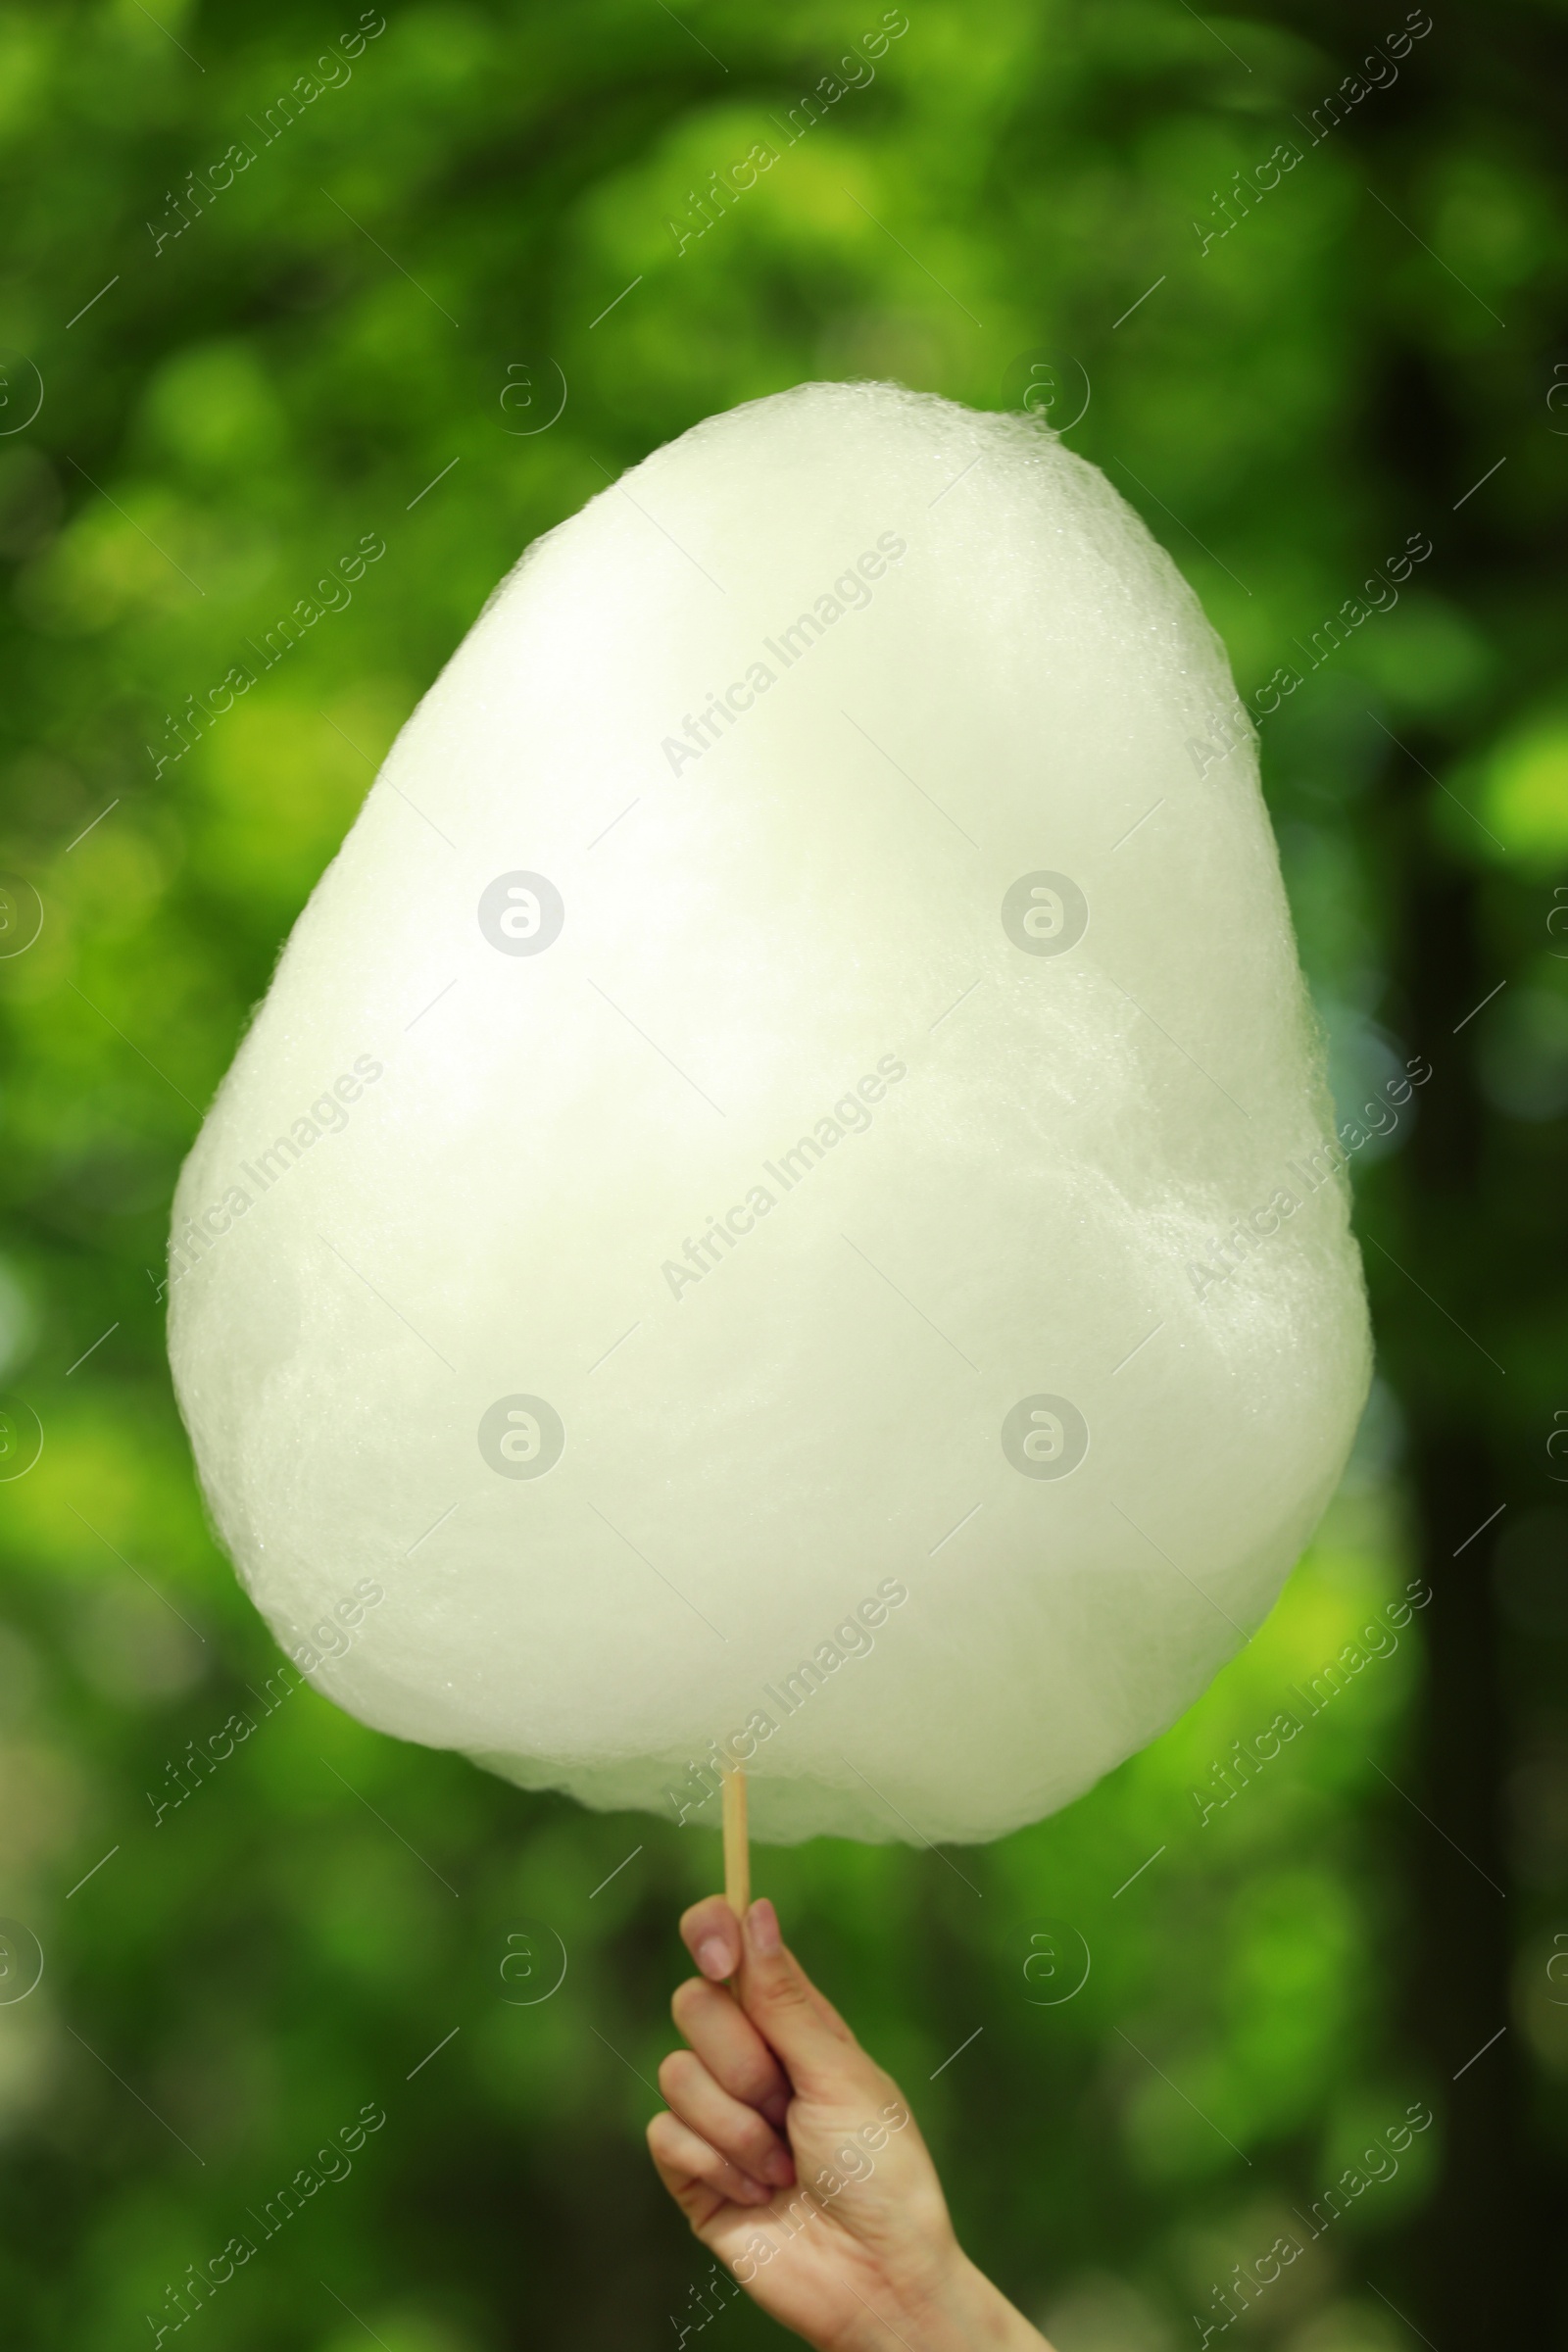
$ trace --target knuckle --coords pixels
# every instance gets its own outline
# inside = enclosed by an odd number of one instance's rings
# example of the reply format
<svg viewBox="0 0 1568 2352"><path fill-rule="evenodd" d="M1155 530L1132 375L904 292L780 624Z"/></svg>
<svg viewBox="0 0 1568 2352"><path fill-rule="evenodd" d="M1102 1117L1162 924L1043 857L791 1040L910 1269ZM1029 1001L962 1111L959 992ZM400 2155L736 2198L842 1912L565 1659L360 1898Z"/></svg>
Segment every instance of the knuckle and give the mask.
<svg viewBox="0 0 1568 2352"><path fill-rule="evenodd" d="M778 2071L764 2060L748 2058L741 2061L735 2068L728 2086L736 2097L748 2106L757 2108L781 2085Z"/></svg>
<svg viewBox="0 0 1568 2352"><path fill-rule="evenodd" d="M764 1985L764 1996L771 2007L781 2010L797 2010L809 2009L811 2005L808 1988L803 1980L790 1971L782 1970L779 1975Z"/></svg>

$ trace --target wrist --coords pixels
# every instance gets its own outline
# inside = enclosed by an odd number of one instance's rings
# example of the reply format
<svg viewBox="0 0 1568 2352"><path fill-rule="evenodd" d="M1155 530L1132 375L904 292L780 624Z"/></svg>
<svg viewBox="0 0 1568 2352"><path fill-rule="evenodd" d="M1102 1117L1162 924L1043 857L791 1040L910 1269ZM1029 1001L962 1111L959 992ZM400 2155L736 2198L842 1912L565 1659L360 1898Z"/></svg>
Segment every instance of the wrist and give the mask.
<svg viewBox="0 0 1568 2352"><path fill-rule="evenodd" d="M1050 2352L1043 2337L960 2249L940 2310L940 2331L930 2338L930 2352Z"/></svg>
<svg viewBox="0 0 1568 2352"><path fill-rule="evenodd" d="M909 2352L1051 2352L1042 2336L955 2242L936 2278L918 2289L906 2288L892 2325ZM866 2330L867 2352L880 2352L887 2339L887 2328L879 2312Z"/></svg>

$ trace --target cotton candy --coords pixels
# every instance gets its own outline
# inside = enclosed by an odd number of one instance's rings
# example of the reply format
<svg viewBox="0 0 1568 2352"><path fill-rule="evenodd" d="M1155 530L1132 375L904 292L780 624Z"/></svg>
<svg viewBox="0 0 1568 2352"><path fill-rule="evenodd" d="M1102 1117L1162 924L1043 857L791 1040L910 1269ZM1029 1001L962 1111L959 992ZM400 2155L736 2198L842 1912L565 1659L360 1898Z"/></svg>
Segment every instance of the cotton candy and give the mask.
<svg viewBox="0 0 1568 2352"><path fill-rule="evenodd" d="M1369 1381L1367 1322L1342 1162L1247 725L1217 641L1172 564L1100 472L1039 426L884 385L808 385L699 424L527 551L403 730L341 851L313 894L180 1177L171 1252L170 1344L177 1390L216 1528L262 1613L308 1679L370 1726L467 1754L523 1786L716 1827L719 1763L745 1761L756 1837L985 1840L1058 1808L1177 1717L1265 1616L1338 1481Z"/></svg>

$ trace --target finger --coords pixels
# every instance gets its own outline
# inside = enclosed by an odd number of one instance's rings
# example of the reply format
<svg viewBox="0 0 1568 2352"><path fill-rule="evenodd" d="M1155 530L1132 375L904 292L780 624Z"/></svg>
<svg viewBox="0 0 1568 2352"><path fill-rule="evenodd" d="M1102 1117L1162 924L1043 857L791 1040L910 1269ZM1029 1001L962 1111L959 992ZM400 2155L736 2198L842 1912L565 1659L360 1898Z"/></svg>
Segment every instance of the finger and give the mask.
<svg viewBox="0 0 1568 2352"><path fill-rule="evenodd" d="M826 2100L870 2096L880 2091L884 2077L783 1943L772 1903L760 1897L750 1909L745 1920L744 1957L735 1991L746 2013L782 2061L797 2093Z"/></svg>
<svg viewBox="0 0 1568 2352"><path fill-rule="evenodd" d="M701 2226L722 2202L754 2207L769 2203L771 2192L749 2175L733 2165L674 2114L662 2112L652 2118L647 2134L650 2153L665 2186L696 2226Z"/></svg>
<svg viewBox="0 0 1568 2352"><path fill-rule="evenodd" d="M758 2110L735 2098L716 2082L694 2051L682 2050L669 2053L658 2071L661 2091L677 2117L730 2164L759 2182L779 2186L794 2184L795 2171L787 2146Z"/></svg>
<svg viewBox="0 0 1568 2352"><path fill-rule="evenodd" d="M663 2185L685 2215L693 2230L700 2232L716 2212L720 2211L728 2201L722 2193L670 2160L663 2152L666 2126L675 2120L662 2113L651 2121L646 2134L652 2158Z"/></svg>
<svg viewBox="0 0 1568 2352"><path fill-rule="evenodd" d="M791 2089L777 2059L727 1988L697 1979L688 1979L677 1988L670 2005L675 2024L711 2076L732 2095L766 2116L772 2125L783 2126Z"/></svg>
<svg viewBox="0 0 1568 2352"><path fill-rule="evenodd" d="M724 1897L715 1895L704 1899L684 1912L680 1924L680 1934L704 1977L712 1982L723 1982L734 1975L741 1964L742 1946L740 1923Z"/></svg>
<svg viewBox="0 0 1568 2352"><path fill-rule="evenodd" d="M664 2187L684 2213L692 2230L700 2232L710 2220L729 2203L722 2192L687 2170L683 2159L691 2153L684 2135L685 2128L663 2112L650 2121L646 2134L651 2156Z"/></svg>

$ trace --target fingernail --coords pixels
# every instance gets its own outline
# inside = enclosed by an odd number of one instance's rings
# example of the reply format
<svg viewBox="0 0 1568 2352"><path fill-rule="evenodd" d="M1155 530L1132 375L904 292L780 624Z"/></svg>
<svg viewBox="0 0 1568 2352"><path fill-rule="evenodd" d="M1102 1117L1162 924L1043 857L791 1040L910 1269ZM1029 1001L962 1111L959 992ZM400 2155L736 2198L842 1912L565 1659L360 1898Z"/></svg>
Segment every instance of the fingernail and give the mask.
<svg viewBox="0 0 1568 2352"><path fill-rule="evenodd" d="M795 2178L794 2166L788 2151L780 2147L770 2152L763 2165L763 2172L766 2178L781 2186L791 2184Z"/></svg>
<svg viewBox="0 0 1568 2352"><path fill-rule="evenodd" d="M696 1953L697 1962L705 1977L714 1981L723 1981L733 1972L729 1950L724 1939L714 1935L706 1938L698 1945Z"/></svg>
<svg viewBox="0 0 1568 2352"><path fill-rule="evenodd" d="M743 2175L742 2184L744 2191L744 2201L754 2204L760 2204L770 2202L771 2191L760 2183Z"/></svg>
<svg viewBox="0 0 1568 2352"><path fill-rule="evenodd" d="M746 1934L754 1951L761 1956L770 1957L779 1953L783 1946L777 1915L770 1901L760 1897L751 1907L746 1918Z"/></svg>

